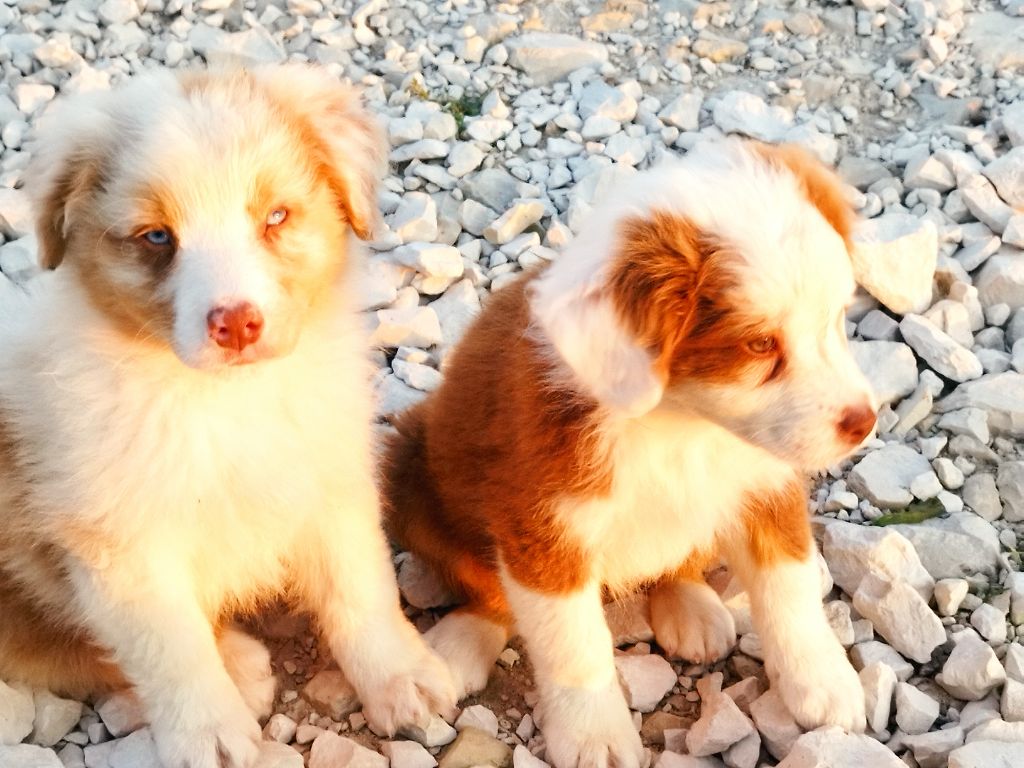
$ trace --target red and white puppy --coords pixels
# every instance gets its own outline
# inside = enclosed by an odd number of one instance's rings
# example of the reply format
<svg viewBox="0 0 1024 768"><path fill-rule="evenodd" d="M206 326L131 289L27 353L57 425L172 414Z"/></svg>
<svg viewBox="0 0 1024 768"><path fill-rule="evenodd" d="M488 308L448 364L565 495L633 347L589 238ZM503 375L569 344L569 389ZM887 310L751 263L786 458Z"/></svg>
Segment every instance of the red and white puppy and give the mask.
<svg viewBox="0 0 1024 768"><path fill-rule="evenodd" d="M245 768L257 757L260 717L269 713L275 687L266 648L229 624L231 614L284 592L313 614L374 729L387 733L455 706L450 674L401 613L389 550L381 527L370 432L372 413L365 340L349 294L350 268L373 225L384 148L357 96L323 71L290 65L244 73L144 74L115 91L70 99L46 119L28 178L36 190L41 261L51 269L24 286L0 288L0 677L87 696L130 683L145 704L160 757L167 768Z"/></svg>
<svg viewBox="0 0 1024 768"><path fill-rule="evenodd" d="M808 729L828 723L860 731L865 721L862 686L824 616L806 501L806 476L844 457L868 435L876 421L868 386L847 349L843 311L855 288L848 251L852 214L833 175L800 150L725 140L644 173L591 216L581 235L555 263L496 294L447 362L445 380L436 393L400 421L387 458L389 526L400 542L427 559L467 603L441 620L426 636L450 665L461 695L482 687L513 626L524 637L536 672L548 760L559 768L640 765L642 746L617 681L611 639L602 611L602 596L650 584L652 624L659 644L671 655L704 662L724 655L735 641L734 622L701 574L708 561L722 555L747 588L769 668L795 718Z"/></svg>

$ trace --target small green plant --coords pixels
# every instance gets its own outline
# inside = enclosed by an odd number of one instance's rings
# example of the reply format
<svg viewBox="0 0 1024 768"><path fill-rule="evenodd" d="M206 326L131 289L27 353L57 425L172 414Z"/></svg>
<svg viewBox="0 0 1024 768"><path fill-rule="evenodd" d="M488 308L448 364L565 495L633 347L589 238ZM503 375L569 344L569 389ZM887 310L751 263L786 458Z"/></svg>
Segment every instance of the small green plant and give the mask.
<svg viewBox="0 0 1024 768"><path fill-rule="evenodd" d="M916 524L941 515L944 511L942 504L936 498L925 501L915 502L904 508L894 510L873 520L871 524L877 526L885 526L897 524Z"/></svg>
<svg viewBox="0 0 1024 768"><path fill-rule="evenodd" d="M441 105L442 109L452 115L456 122L458 133L461 137L464 128L465 118L480 115L483 101L482 96L474 92L466 92L459 98L451 98L448 93L431 92L420 79L413 79L405 89L411 96L426 101L432 101Z"/></svg>

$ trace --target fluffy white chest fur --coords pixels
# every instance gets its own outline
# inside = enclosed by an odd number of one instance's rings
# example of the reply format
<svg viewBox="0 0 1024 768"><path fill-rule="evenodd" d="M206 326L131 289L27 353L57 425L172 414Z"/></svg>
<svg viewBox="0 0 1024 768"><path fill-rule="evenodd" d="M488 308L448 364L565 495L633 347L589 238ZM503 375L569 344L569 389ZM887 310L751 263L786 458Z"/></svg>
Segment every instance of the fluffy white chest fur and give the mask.
<svg viewBox="0 0 1024 768"><path fill-rule="evenodd" d="M168 350L141 343L127 345L110 331L58 272L41 278L33 287L33 302L5 299L0 331L6 353L0 365L0 398L10 404L8 418L25 455L32 455L29 503L60 537L72 521L76 531L95 529L95 548L84 553L96 567L119 554L111 549L120 541L137 549L148 538L152 552L190 564L209 611L217 612L225 601L244 601L255 591L280 584L283 569L310 516L329 511L344 516L345 482L371 476L365 420L351 415L368 413L369 398L355 319L340 313L307 328L295 352L286 357L213 375L186 367Z"/></svg>
<svg viewBox="0 0 1024 768"><path fill-rule="evenodd" d="M658 577L683 562L691 552L711 549L715 538L738 526L743 497L750 491L781 487L794 476L791 468L768 453L741 440L724 429L700 418L654 413L643 419L624 421L621 428L611 427L606 438L614 474L611 491L607 497L563 504L561 514L571 516L571 528L591 554L592 575L614 592Z"/></svg>

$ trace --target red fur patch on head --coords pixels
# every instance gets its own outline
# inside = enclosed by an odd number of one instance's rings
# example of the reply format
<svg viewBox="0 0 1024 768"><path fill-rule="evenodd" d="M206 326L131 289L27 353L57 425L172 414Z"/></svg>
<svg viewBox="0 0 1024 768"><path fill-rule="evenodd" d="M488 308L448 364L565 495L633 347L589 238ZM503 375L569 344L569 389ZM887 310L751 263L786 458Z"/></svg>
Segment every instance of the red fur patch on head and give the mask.
<svg viewBox="0 0 1024 768"><path fill-rule="evenodd" d="M845 241L848 251L851 246L851 237L856 217L844 193L842 183L837 176L806 150L794 145L781 145L775 146L758 143L752 143L756 152L772 166L786 169L795 177L808 201L817 208L825 219Z"/></svg>
<svg viewBox="0 0 1024 768"><path fill-rule="evenodd" d="M734 298L739 258L723 243L702 231L684 217L658 210L645 217L626 219L621 229L618 256L608 284L617 312L642 345L652 351L657 369L669 385L682 379L697 378L714 381L732 381L746 372L756 371L764 382L779 377L785 369L785 352L779 335L738 306Z"/></svg>

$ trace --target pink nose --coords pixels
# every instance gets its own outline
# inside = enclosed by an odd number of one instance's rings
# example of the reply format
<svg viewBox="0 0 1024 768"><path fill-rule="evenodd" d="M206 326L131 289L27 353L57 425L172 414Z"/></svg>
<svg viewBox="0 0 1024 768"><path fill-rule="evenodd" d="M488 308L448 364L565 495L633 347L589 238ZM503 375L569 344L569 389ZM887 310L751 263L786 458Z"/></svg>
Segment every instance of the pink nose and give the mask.
<svg viewBox="0 0 1024 768"><path fill-rule="evenodd" d="M209 337L222 347L239 351L259 340L264 323L262 315L257 308L247 301L230 307L217 307L209 312L207 319Z"/></svg>
<svg viewBox="0 0 1024 768"><path fill-rule="evenodd" d="M866 405L850 406L844 410L841 418L837 425L837 431L843 439L853 445L860 444L868 435L876 423L876 415L873 409Z"/></svg>

